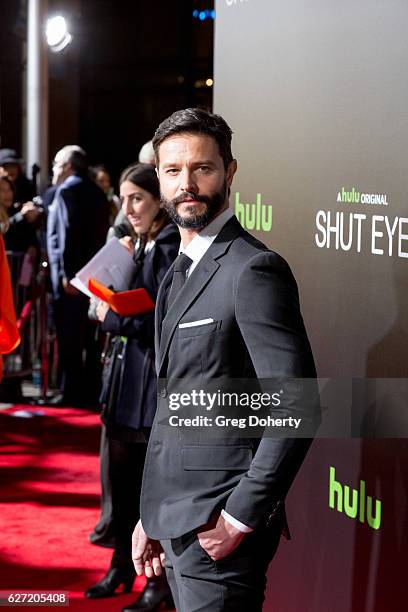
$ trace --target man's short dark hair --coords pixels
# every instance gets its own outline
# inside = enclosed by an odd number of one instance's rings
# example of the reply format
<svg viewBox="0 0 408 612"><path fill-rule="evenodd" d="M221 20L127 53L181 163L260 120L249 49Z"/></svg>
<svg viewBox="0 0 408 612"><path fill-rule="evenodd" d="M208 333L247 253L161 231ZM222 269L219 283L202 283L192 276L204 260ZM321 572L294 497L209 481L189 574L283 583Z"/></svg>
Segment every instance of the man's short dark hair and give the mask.
<svg viewBox="0 0 408 612"><path fill-rule="evenodd" d="M160 144L169 137L182 133L205 134L215 139L218 145L220 154L223 159L225 170L233 159L231 148L232 131L226 122L221 116L199 108L188 108L175 112L161 123L158 127L152 140L157 165L159 161L159 157L158 153Z"/></svg>
<svg viewBox="0 0 408 612"><path fill-rule="evenodd" d="M80 148L73 150L70 152L70 156L69 160L71 164L73 172L78 175L86 175L88 171L88 164L87 157L85 151L79 149Z"/></svg>

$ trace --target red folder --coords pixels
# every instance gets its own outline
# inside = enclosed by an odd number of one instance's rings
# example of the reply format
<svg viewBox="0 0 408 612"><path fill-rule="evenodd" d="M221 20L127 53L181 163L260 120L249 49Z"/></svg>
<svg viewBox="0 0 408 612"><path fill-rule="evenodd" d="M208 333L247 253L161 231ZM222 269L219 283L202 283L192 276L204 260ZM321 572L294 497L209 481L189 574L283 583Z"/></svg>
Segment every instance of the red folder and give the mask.
<svg viewBox="0 0 408 612"><path fill-rule="evenodd" d="M155 305L149 294L144 288L140 288L116 293L97 281L96 279L90 278L88 282L88 289L97 297L108 304L112 310L121 316L129 316L146 313L154 310Z"/></svg>

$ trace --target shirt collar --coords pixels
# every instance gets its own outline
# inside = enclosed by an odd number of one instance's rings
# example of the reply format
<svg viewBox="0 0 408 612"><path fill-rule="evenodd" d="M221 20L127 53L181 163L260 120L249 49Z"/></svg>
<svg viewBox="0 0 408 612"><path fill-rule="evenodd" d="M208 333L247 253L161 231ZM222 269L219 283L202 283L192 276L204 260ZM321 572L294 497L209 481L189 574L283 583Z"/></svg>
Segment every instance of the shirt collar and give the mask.
<svg viewBox="0 0 408 612"><path fill-rule="evenodd" d="M184 253L193 260L193 266L197 265L224 226L234 215L231 209L227 208L213 220L195 236L184 250L182 243L181 242L179 253Z"/></svg>

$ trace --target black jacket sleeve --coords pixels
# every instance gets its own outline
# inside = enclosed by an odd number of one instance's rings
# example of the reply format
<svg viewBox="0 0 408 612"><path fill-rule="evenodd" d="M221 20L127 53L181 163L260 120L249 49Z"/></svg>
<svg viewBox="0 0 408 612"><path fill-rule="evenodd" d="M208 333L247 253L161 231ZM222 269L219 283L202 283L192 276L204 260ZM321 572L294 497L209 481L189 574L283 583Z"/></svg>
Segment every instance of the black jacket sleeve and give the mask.
<svg viewBox="0 0 408 612"><path fill-rule="evenodd" d="M138 338L141 343L153 346L154 334L154 312L133 316L123 317L110 310L109 310L102 325L102 330L118 336L125 336L129 338Z"/></svg>

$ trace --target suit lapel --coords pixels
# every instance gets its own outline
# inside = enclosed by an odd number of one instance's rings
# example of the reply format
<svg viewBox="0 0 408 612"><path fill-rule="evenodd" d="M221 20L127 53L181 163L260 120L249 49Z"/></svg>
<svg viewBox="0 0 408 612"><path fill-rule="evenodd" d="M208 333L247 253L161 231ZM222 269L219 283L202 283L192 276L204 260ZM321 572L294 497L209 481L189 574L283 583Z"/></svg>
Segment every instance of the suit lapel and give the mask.
<svg viewBox="0 0 408 612"><path fill-rule="evenodd" d="M213 260L207 260L203 265L199 264L185 284L179 292L163 320L162 326L159 353L160 357L158 370L159 374L166 356L171 338L180 319L194 300L202 291L215 273L219 266L219 264Z"/></svg>
<svg viewBox="0 0 408 612"><path fill-rule="evenodd" d="M167 354L171 339L178 323L181 318L196 298L204 289L221 265L217 260L225 254L236 237L245 231L234 216L222 229L178 294L166 315L164 314L165 296L171 282L174 265L170 268L164 279L159 292L158 300L159 304L156 310L156 339L157 373L159 377Z"/></svg>

